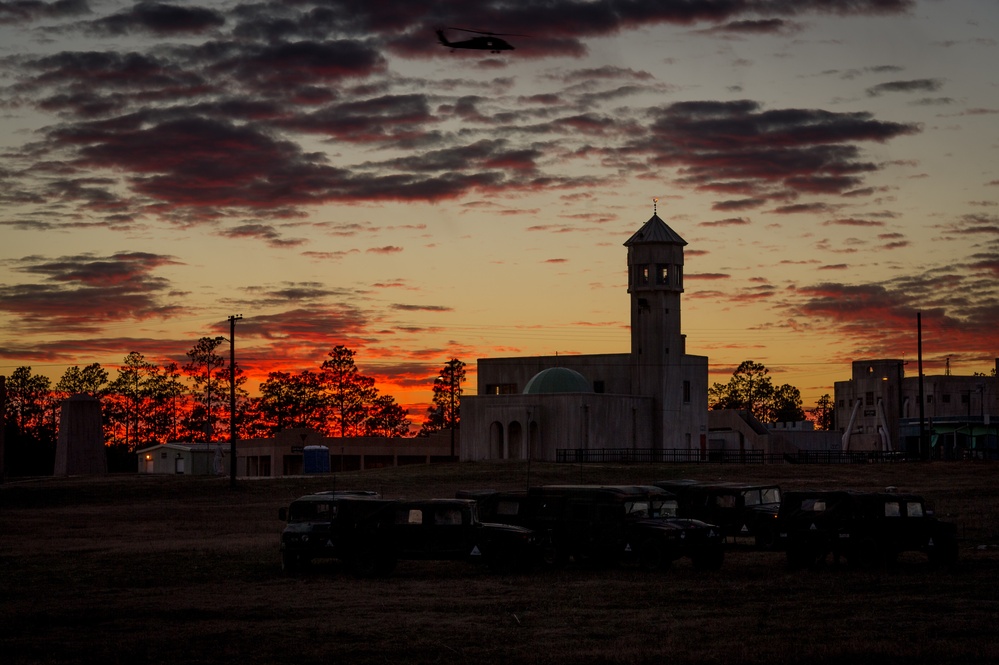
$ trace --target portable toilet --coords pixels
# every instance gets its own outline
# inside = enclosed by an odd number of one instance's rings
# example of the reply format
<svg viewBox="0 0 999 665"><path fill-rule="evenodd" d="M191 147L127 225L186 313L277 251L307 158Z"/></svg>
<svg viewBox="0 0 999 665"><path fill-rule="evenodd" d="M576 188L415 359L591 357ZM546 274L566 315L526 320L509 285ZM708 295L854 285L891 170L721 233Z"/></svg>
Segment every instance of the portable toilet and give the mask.
<svg viewBox="0 0 999 665"><path fill-rule="evenodd" d="M330 464L329 447L321 445L310 445L304 447L303 454L303 471L305 474L330 473Z"/></svg>

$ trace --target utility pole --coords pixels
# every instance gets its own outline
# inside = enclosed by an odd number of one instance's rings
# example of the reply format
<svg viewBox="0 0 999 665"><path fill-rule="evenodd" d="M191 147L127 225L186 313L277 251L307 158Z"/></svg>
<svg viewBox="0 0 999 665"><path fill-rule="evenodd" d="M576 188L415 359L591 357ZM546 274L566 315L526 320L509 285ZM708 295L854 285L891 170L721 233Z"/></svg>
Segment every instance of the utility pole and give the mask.
<svg viewBox="0 0 999 665"><path fill-rule="evenodd" d="M455 368L452 364L451 368L450 385L450 412L449 416L450 424L450 453L452 460L455 455L455 397L456 387L455 388L456 375Z"/></svg>
<svg viewBox="0 0 999 665"><path fill-rule="evenodd" d="M929 448L925 426L925 409L924 405L925 401L924 386L922 343L921 312L917 312L917 344L918 366L918 387L919 419L919 459L925 460L929 458Z"/></svg>
<svg viewBox="0 0 999 665"><path fill-rule="evenodd" d="M4 462L5 447L4 436L4 432L6 428L6 387L5 383L6 379L4 376L0 376L0 483L4 482L5 475Z"/></svg>
<svg viewBox="0 0 999 665"><path fill-rule="evenodd" d="M230 333L229 337L230 345L230 363L229 367L230 383L230 482L231 488L235 489L236 485L237 462L236 461L236 412L235 389L235 345L234 341L235 325L236 321L242 319L242 315L230 315L228 319L230 326Z"/></svg>

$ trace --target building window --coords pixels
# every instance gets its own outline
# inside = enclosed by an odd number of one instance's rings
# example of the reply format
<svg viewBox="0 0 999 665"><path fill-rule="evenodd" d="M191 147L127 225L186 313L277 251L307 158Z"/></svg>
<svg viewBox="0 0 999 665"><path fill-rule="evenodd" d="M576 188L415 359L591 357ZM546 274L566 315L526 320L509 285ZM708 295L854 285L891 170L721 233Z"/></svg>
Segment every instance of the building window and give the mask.
<svg viewBox="0 0 999 665"><path fill-rule="evenodd" d="M601 394L605 392L605 382L601 380L598 380L593 382L594 393Z"/></svg>
<svg viewBox="0 0 999 665"><path fill-rule="evenodd" d="M865 399L865 405L870 406L874 405L874 393L872 392L866 392Z"/></svg>
<svg viewBox="0 0 999 665"><path fill-rule="evenodd" d="M643 265L638 267L638 272L637 281L638 285L646 286L650 283L649 266Z"/></svg>
<svg viewBox="0 0 999 665"><path fill-rule="evenodd" d="M942 402L945 404L949 404L951 400L950 398L951 398L950 394L945 394L943 395L942 396Z"/></svg>
<svg viewBox="0 0 999 665"><path fill-rule="evenodd" d="M657 264L656 271L656 285L669 285L669 269L667 264Z"/></svg>
<svg viewBox="0 0 999 665"><path fill-rule="evenodd" d="M926 402L929 403L933 403L933 395L927 395L926 398Z"/></svg>
<svg viewBox="0 0 999 665"><path fill-rule="evenodd" d="M691 399L691 388L690 381L685 380L683 383L683 403L690 403Z"/></svg>
<svg viewBox="0 0 999 665"><path fill-rule="evenodd" d="M969 404L970 402L970 394L965 393L961 395L961 403L964 404Z"/></svg>
<svg viewBox="0 0 999 665"><path fill-rule="evenodd" d="M509 383L507 384L487 384L485 394L492 395L504 395L517 394L518 392L516 383Z"/></svg>

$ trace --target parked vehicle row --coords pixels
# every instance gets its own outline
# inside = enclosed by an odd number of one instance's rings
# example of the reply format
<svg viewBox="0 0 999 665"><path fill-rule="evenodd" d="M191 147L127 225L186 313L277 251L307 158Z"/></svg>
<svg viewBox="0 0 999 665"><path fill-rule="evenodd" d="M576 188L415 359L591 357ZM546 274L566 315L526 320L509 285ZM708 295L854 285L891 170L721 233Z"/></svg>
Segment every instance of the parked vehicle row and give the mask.
<svg viewBox="0 0 999 665"><path fill-rule="evenodd" d="M279 518L287 522L281 537L281 560L284 571L293 572L307 565L314 559L338 559L359 576L388 575L399 560L459 560L482 561L499 570L526 565L536 557L534 533L527 528L479 522L475 502L455 499L435 499L415 501L387 500L372 492L329 492L303 496L279 511Z"/></svg>
<svg viewBox="0 0 999 665"><path fill-rule="evenodd" d="M677 494L679 516L697 519L716 525L721 529L723 537L732 542L740 542L744 539L750 539L757 548L771 549L777 544L777 516L781 501L781 488L775 484L749 484L710 482L682 479L659 481L654 485Z"/></svg>
<svg viewBox="0 0 999 665"><path fill-rule="evenodd" d="M647 570L665 569L676 559L688 557L698 569L718 569L722 564L724 556L721 533L717 527L695 519L677 518L678 503L674 495L654 486L624 486L551 485L531 488L523 492L474 492L484 520L524 526L535 531L547 564L558 566L573 562L595 565L636 564Z"/></svg>
<svg viewBox="0 0 999 665"><path fill-rule="evenodd" d="M281 538L281 567L292 572L319 558L338 559L358 576L389 575L398 560L460 560L484 563L494 570L527 570L537 566L583 565L588 566L633 565L649 571L667 569L677 559L689 558L695 568L713 570L723 566L725 543L785 550L789 567L809 566L829 557L862 566L887 565L905 551L925 552L932 564L952 564L958 557L956 526L936 519L919 495L893 492L819 491L782 492L777 485L669 480L647 485L545 485L520 491L462 490L452 499L388 500L372 492L323 492L302 496L278 514L287 523Z"/></svg>
<svg viewBox="0 0 999 665"><path fill-rule="evenodd" d="M926 507L923 498L917 495L892 492L878 493L847 491L786 492L778 514L779 544L786 552L788 564L792 567L804 567L831 556L835 559L844 558L851 564L866 567L891 564L902 552L913 551L925 553L932 565L952 564L959 558L956 524L936 519Z"/></svg>

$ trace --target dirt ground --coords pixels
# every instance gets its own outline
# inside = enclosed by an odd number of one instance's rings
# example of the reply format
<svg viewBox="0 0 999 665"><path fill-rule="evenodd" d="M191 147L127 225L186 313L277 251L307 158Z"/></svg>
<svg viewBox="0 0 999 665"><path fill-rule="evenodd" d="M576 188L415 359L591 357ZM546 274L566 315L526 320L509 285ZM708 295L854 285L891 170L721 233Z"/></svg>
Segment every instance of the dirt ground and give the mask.
<svg viewBox="0 0 999 665"><path fill-rule="evenodd" d="M4 663L238 663L242 665L277 663L532 663L560 665L618 663L852 663L999 663L999 467L990 464L954 463L811 466L474 464L388 468L328 477L241 481L231 490L227 478L121 476L117 477L10 480L0 486L0 659ZM719 571L696 571L682 560L665 573L650 574L630 569L597 570L577 569L499 576L471 564L402 562L388 579L355 579L334 563L316 565L306 574L289 578L280 571L278 509L300 495L320 489L374 489L389 497L448 497L458 489L515 488L544 483L642 483L674 477L777 481L784 487L881 489L889 485L926 495L940 518L956 521L961 537L959 565L950 570L932 570L920 555L907 555L890 570L860 571L831 562L814 570L788 571L782 553L734 548Z"/></svg>

